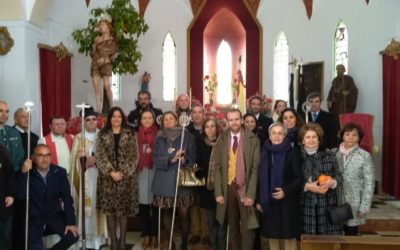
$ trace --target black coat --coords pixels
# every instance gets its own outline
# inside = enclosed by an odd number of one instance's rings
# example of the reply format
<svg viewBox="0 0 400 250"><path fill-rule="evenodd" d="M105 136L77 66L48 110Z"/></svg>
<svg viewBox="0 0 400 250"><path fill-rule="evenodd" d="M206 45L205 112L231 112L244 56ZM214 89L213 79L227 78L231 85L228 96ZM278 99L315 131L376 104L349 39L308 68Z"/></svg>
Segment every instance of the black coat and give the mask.
<svg viewBox="0 0 400 250"><path fill-rule="evenodd" d="M139 118L140 120L141 111L140 107L137 107L137 108L131 111L130 112L127 118L128 124L137 132L140 124ZM163 114L162 110L157 108L154 108L151 103L149 107L149 109L151 109L153 111L156 118L156 119L161 115ZM160 126L157 124L156 122L157 126Z"/></svg>
<svg viewBox="0 0 400 250"><path fill-rule="evenodd" d="M258 132L257 134L260 133L262 133L268 137L268 131L269 127L273 122L272 118L266 116L261 113L260 112L259 118L257 120L257 124L256 124Z"/></svg>
<svg viewBox="0 0 400 250"><path fill-rule="evenodd" d="M39 138L35 133L31 132L31 139L30 150L30 154L33 154L33 151L34 149L37 145ZM19 131L20 133L22 144L25 153L25 157L27 157L27 148L28 134L23 132Z"/></svg>
<svg viewBox="0 0 400 250"><path fill-rule="evenodd" d="M207 179L209 168L209 164L211 153L213 147L206 144L204 140L204 139L199 137L196 144L197 146L197 163L198 167L202 169L204 171L204 175L207 181ZM216 209L216 204L213 190L209 190L204 186L199 188L200 198L200 207L208 209Z"/></svg>
<svg viewBox="0 0 400 250"><path fill-rule="evenodd" d="M334 148L338 146L338 139L337 135L339 130L339 127L337 122L332 116L332 115L325 111L321 109L320 109L319 113L315 122L316 123L320 125L324 131L323 141L321 146L324 148L328 148L330 149ZM310 111L308 115L309 117L309 121L312 122L312 115Z"/></svg>
<svg viewBox="0 0 400 250"><path fill-rule="evenodd" d="M0 219L6 218L12 215L13 211L13 205L7 208L5 206L5 197L9 196L11 197L15 197L16 191L16 186L15 173L10 161L8 154L4 146L0 145Z"/></svg>
<svg viewBox="0 0 400 250"><path fill-rule="evenodd" d="M300 205L299 200L301 188L303 180L303 175L301 165L301 157L298 149L291 149L286 156L284 167L284 185L282 186L285 196L283 199L274 201L268 211L263 211L261 226L261 231L262 235L271 238L294 238L299 236L300 232Z"/></svg>

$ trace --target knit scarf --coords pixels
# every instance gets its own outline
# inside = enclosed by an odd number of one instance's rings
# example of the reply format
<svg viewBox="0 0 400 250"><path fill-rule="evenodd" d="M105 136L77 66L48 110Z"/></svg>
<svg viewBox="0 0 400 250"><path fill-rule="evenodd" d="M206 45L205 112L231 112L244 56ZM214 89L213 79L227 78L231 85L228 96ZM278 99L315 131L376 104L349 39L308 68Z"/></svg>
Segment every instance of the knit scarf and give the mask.
<svg viewBox="0 0 400 250"><path fill-rule="evenodd" d="M349 155L353 150L356 146L350 147L352 148L346 149L346 148L344 144L344 142L340 144L339 149L340 152L342 156L343 160L344 163L347 159L347 158ZM343 165L344 167L344 164Z"/></svg>
<svg viewBox="0 0 400 250"><path fill-rule="evenodd" d="M291 148L291 144L288 138L285 138L281 144L273 145L269 139L263 146L262 154L260 162L259 175L259 200L263 211L266 212L271 206L273 202L272 193L276 192L275 188L283 186L284 182L284 168L285 160L287 153Z"/></svg>
<svg viewBox="0 0 400 250"><path fill-rule="evenodd" d="M154 140L155 137L157 132L157 128L155 124L148 128L146 128L142 126L139 127L138 136L139 162L138 167L138 171L142 171L144 167L145 168L152 168L153 161L152 160L152 152L150 153L146 153L146 149L149 148L153 150ZM146 145L146 147L143 146Z"/></svg>
<svg viewBox="0 0 400 250"><path fill-rule="evenodd" d="M244 198L245 197L246 187L246 182L247 184L246 177L246 169L244 157L244 149L243 145L244 141L244 130L242 130L240 134L240 138L237 150L236 151L236 184L240 198ZM228 133L229 139L227 140L227 144L228 156L231 149L231 141L232 139L229 132L229 135Z"/></svg>
<svg viewBox="0 0 400 250"><path fill-rule="evenodd" d="M214 190L214 186L215 168L215 163L214 158L215 154L214 147L216 143L217 140L213 141L211 141L206 138L204 138L205 144L211 147L213 147L210 155L209 166L207 179L206 186L208 190Z"/></svg>
<svg viewBox="0 0 400 250"><path fill-rule="evenodd" d="M318 150L318 148L314 149L306 149L302 146L301 154L304 160L303 170L305 179L308 181L315 182L317 179L320 174L320 170L319 172L321 161L321 154Z"/></svg>

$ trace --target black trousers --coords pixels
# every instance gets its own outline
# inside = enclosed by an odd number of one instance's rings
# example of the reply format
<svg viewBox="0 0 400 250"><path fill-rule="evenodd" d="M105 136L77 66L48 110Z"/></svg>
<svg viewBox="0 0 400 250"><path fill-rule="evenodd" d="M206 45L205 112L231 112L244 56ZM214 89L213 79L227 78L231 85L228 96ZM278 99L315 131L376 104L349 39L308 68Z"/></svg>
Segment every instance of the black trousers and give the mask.
<svg viewBox="0 0 400 250"><path fill-rule="evenodd" d="M150 204L139 204L139 212L142 228L143 236L157 236L158 230L158 208Z"/></svg>

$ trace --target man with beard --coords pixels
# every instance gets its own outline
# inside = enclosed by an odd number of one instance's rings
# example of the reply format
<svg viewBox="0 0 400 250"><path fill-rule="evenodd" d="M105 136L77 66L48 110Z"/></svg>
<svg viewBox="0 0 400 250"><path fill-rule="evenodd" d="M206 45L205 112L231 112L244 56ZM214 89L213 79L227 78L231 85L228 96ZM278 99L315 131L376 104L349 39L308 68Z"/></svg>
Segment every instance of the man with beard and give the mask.
<svg viewBox="0 0 400 250"><path fill-rule="evenodd" d="M150 109L154 114L156 118L157 118L162 115L162 110L157 108L154 108L151 102L151 95L150 91L142 90L138 92L138 97L136 103L135 101L136 107L136 109L132 110L129 114L127 118L128 123L136 132L138 129L139 125L139 121L140 115L143 110L147 110Z"/></svg>

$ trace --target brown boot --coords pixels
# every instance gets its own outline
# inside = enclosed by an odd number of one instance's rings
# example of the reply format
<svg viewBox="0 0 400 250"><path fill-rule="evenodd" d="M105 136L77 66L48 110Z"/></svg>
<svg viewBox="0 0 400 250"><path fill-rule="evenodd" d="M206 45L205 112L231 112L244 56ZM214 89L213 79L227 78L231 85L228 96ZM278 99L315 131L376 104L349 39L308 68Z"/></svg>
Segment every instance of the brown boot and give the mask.
<svg viewBox="0 0 400 250"><path fill-rule="evenodd" d="M154 236L151 237L151 241L150 245L151 249L157 249L158 247L158 237Z"/></svg>
<svg viewBox="0 0 400 250"><path fill-rule="evenodd" d="M142 246L141 244L142 249L147 249L150 245L150 238L149 236L145 236L143 241Z"/></svg>

